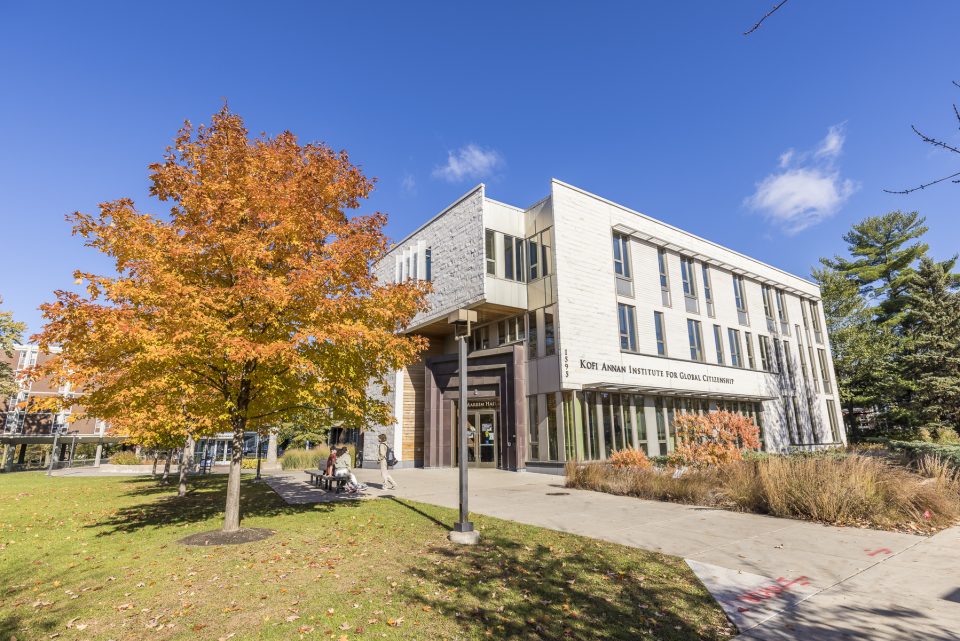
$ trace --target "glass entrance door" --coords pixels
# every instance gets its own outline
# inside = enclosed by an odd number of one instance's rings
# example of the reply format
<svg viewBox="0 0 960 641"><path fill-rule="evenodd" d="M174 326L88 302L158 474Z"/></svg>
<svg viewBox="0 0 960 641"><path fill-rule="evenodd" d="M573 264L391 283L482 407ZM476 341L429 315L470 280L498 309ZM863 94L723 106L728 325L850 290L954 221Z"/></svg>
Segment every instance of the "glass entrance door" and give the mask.
<svg viewBox="0 0 960 641"><path fill-rule="evenodd" d="M472 467L493 467L497 466L496 445L496 412L483 410L468 410L467 417L467 454L468 464ZM454 436L454 461L458 459L459 453L457 437L458 431L456 423L454 423L453 430Z"/></svg>

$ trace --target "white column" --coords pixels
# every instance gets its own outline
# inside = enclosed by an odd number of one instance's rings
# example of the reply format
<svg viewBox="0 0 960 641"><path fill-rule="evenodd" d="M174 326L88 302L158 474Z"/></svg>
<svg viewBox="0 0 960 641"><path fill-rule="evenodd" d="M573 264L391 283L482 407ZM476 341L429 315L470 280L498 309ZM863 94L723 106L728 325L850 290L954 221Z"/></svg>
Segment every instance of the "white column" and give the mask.
<svg viewBox="0 0 960 641"><path fill-rule="evenodd" d="M404 393L405 369L399 369L396 373L394 388L394 416L395 420L393 430L392 448L398 461L402 461L403 417ZM461 399L460 405L465 409L466 403L466 399Z"/></svg>
<svg viewBox="0 0 960 641"><path fill-rule="evenodd" d="M646 423L647 431L647 454L651 457L660 455L657 418L654 398L649 396L644 396L643 411Z"/></svg>

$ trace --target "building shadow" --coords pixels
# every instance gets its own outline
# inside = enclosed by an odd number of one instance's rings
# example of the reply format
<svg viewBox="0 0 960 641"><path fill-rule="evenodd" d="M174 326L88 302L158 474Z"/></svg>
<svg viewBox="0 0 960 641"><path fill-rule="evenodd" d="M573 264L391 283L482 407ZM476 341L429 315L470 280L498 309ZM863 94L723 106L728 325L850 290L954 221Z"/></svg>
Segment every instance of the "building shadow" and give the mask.
<svg viewBox="0 0 960 641"><path fill-rule="evenodd" d="M619 641L645 638L677 641L729 639L734 631L708 593L680 561L650 554L650 572L612 559L606 545L584 540L581 545L574 541L562 552L551 546L499 536L493 527L484 527L479 546L433 545L428 553L445 558L442 565L458 567L459 571L438 572L433 564L412 567L408 572L414 579L437 586L429 590L413 587L401 589L403 598L417 607L440 612L457 622L464 637L476 636L479 624L488 638L513 641L566 639ZM662 577L658 570L661 562L673 564L677 571ZM424 515L445 528L449 525Z"/></svg>

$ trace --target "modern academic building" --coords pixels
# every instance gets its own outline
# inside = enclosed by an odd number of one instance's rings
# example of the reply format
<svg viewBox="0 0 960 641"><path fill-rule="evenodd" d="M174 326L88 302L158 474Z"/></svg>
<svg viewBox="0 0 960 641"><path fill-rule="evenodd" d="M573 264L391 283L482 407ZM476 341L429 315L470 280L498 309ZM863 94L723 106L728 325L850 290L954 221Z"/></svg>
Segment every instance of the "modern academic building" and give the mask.
<svg viewBox="0 0 960 641"><path fill-rule="evenodd" d="M546 198L524 209L490 199L480 184L396 245L374 268L382 281L430 280L429 310L417 316L405 331L430 339L420 362L396 372L389 399L395 410L395 425L383 426L402 466L444 467L457 465L456 417L461 409L467 412L469 464L511 470L560 471L567 460L602 460L618 449L636 446L652 456L667 454L674 448L673 422L677 414L725 409L749 416L761 427L764 450L812 449L845 443L819 289L815 284L555 179ZM459 399L457 347L447 315L460 308L476 311L467 368L468 398ZM375 460L374 443L368 443L365 460Z"/></svg>

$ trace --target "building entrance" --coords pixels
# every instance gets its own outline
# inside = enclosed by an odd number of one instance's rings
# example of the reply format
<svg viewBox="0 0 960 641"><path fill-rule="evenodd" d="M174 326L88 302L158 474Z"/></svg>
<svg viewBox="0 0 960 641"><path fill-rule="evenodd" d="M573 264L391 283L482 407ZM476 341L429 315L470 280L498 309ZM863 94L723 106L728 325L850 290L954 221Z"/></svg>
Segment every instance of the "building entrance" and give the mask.
<svg viewBox="0 0 960 641"><path fill-rule="evenodd" d="M473 467L496 467L498 463L497 458L497 439L496 435L497 415L496 410L476 410L468 407L467 418L467 446L468 466ZM455 415L453 429L454 461L458 463L459 453L458 427Z"/></svg>

